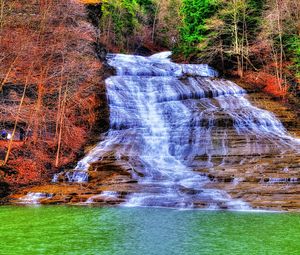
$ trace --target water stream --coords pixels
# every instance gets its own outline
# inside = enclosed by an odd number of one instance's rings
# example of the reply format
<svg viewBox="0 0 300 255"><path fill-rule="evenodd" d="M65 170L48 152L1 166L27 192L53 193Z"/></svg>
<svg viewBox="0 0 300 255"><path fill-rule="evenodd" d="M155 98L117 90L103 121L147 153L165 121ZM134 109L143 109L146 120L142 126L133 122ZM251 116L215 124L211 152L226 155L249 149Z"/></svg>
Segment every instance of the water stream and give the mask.
<svg viewBox="0 0 300 255"><path fill-rule="evenodd" d="M201 169L213 168L217 165L224 165L229 164L232 156L283 153L290 151L300 151L299 141L288 135L285 129L278 119L271 113L253 106L247 99L246 91L232 82L221 79L217 79L218 73L207 65L175 64L169 60L170 52L164 52L148 57L118 54L107 55L108 64L116 69L117 74L106 80L107 94L110 111L110 129L103 140L80 161L74 171L69 173L68 179L72 182L84 182L88 180L88 169L90 164L112 154L118 160L125 161L132 169L132 173L141 185L145 187L144 192L134 193L129 196L125 206L205 207L210 209L227 208L237 210L246 210L250 209L247 204L239 200L234 200L224 191L208 188L210 180L205 174L201 174Z"/></svg>

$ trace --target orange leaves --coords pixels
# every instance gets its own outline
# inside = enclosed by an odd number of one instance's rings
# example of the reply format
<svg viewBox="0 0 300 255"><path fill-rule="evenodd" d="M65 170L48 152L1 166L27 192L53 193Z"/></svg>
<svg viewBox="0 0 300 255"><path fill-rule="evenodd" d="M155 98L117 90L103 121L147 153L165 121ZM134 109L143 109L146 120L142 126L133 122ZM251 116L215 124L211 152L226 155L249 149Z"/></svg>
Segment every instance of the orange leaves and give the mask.
<svg viewBox="0 0 300 255"><path fill-rule="evenodd" d="M29 93L24 100L24 104L20 112L20 119L29 135L25 146L14 147L13 155L8 162L9 166L17 170L17 175L6 178L13 183L28 183L41 179L45 174L45 168L54 165L58 154L59 162L58 167L75 160L81 148L85 143L89 132L96 120L95 108L99 105L96 94L100 83L99 70L102 64L96 59L92 44L95 39L95 32L93 28L85 19L85 11L82 4L70 0L62 1L57 0L29 1L16 0L9 2L10 12L6 13L6 21L4 27L0 31L0 84L4 77L6 84L17 84L21 86L28 82ZM6 109L1 119L5 121L14 121L15 113L12 106L0 105ZM2 98L1 104L10 98ZM18 95L13 99L18 103Z"/></svg>
<svg viewBox="0 0 300 255"><path fill-rule="evenodd" d="M15 160L13 160L10 164L10 166L16 170L17 174L15 175L7 176L4 180L12 184L26 184L34 182L39 181L41 175L42 169L38 168L37 163L33 160L28 159L26 160L19 158Z"/></svg>
<svg viewBox="0 0 300 255"><path fill-rule="evenodd" d="M284 81L276 77L269 74L264 74L263 78L265 82L266 86L264 89L267 93L280 97L282 97L286 95L287 91L287 87L285 86L284 85Z"/></svg>
<svg viewBox="0 0 300 255"><path fill-rule="evenodd" d="M266 92L273 95L278 97L282 97L286 95L287 91L287 87L283 80L279 80L276 76L275 74L271 74L267 72L263 71L258 72L250 71L246 71L243 80L248 83L256 86L259 88L261 88Z"/></svg>

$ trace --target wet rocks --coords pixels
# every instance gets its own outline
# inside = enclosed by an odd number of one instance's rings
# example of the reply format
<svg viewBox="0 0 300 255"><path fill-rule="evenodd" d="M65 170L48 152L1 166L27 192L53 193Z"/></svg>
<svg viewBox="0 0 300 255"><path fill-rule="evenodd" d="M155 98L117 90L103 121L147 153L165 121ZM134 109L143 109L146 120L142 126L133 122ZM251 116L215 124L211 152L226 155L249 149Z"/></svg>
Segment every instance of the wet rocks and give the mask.
<svg viewBox="0 0 300 255"><path fill-rule="evenodd" d="M300 154L295 150L277 147L272 150L265 154L247 153L243 148L243 140L240 140L242 147L239 146L235 136L229 136L231 147L240 147L240 153L232 154L227 154L225 160L223 156L222 164L218 164L221 156L215 155L210 160L216 163L214 168L202 169L195 169L195 170L208 176L212 182L207 185L207 188L215 188L227 191L234 199L241 199L247 202L254 208L272 210L283 210L300 211ZM249 97L253 103L263 109L274 112L291 134L299 137L300 125L296 113L280 103L273 100L265 94L259 93L252 93ZM267 146L269 141L265 141ZM229 150L235 151L233 148Z"/></svg>
<svg viewBox="0 0 300 255"><path fill-rule="evenodd" d="M34 203L47 204L86 204L109 205L113 205L118 204L124 201L124 198L127 193L137 190L136 181L132 178L130 173L126 167L119 162L108 158L98 162L93 163L88 172L89 182L85 183L68 183L64 177L64 173L61 173L56 183L24 189L20 193L10 196L10 203L15 204L21 204L30 194L36 198ZM118 198L113 199L111 198L106 198L100 194L108 191L119 193ZM48 194L48 197L42 197L37 195L40 194Z"/></svg>

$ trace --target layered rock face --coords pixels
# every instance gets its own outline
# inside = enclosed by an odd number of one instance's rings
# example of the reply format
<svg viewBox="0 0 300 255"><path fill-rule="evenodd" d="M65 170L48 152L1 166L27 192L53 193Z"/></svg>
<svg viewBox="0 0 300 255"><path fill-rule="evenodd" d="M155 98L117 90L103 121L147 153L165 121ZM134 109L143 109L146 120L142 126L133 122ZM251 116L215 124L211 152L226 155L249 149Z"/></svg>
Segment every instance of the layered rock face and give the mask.
<svg viewBox="0 0 300 255"><path fill-rule="evenodd" d="M225 189L234 198L238 198L249 203L253 208L283 210L300 210L300 159L298 142L300 135L300 122L297 114L287 107L266 95L262 93L251 93L245 97L254 105L262 109L272 112L280 120L287 131L293 138L290 139L284 136L280 136L276 138L276 132L274 137L264 140L260 140L256 136L251 139L261 145L269 149L262 153L258 150L253 151L253 153L247 153L240 147L240 153L229 154L226 158L227 165L219 165L213 168L207 169L205 171L212 181L211 186L215 188ZM239 139L231 138L234 143L232 145L234 148L239 143ZM214 156L214 160L219 162L218 156ZM197 170L203 173L203 168Z"/></svg>
<svg viewBox="0 0 300 255"><path fill-rule="evenodd" d="M131 56L118 54L108 56L108 63L117 69L117 75L106 79L110 116L110 131L102 136L102 141L91 150L78 164L75 170L60 174L55 179L56 184L24 190L24 194L30 194L24 199L23 194L14 196L14 201L26 203L32 199L44 203L122 204L128 206L155 206L242 210L254 208L291 209L298 209L300 205L297 193L298 189L300 164L299 154L300 150L300 142L296 137L299 133L299 124L293 113L261 94L255 93L247 95L247 91L232 82L216 78L217 73L205 65L181 65L173 63L168 59L169 53L161 53L149 57ZM288 134L284 126L291 127L294 137ZM37 198L31 195L35 192L40 194ZM282 124L275 116L282 118Z"/></svg>

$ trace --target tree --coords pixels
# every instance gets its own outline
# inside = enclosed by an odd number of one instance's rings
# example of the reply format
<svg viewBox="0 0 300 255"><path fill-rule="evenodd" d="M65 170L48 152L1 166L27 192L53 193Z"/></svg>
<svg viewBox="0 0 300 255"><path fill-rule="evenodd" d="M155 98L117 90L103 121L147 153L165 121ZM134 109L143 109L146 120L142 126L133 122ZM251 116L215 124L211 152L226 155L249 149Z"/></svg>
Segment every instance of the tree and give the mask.
<svg viewBox="0 0 300 255"><path fill-rule="evenodd" d="M14 138L17 131L22 125L26 131L28 139L24 142L11 140L7 143L1 143L2 151L6 152L5 163L7 168L16 169L17 175L5 177L10 182L26 183L39 180L43 176L47 175L46 169L60 167L76 159L96 119L98 105L97 92L101 83L99 72L101 65L96 58L92 44L96 39L96 34L85 18L84 6L73 1L44 0L38 2L33 0L25 1L18 0L14 1L5 1L5 17L5 21L0 31L0 86L3 90L0 99L0 118L2 126L11 130ZM7 91L11 91L15 97L11 97Z"/></svg>
<svg viewBox="0 0 300 255"><path fill-rule="evenodd" d="M179 50L187 57L193 57L198 59L196 61L210 63L214 65L219 62L218 69L237 68L238 75L242 77L245 70L249 65L253 67L251 60L250 46L254 41L259 31L263 6L263 0L256 1L252 0L210 0L200 1L184 0L181 11L183 15L183 26L181 29L181 43Z"/></svg>
<svg viewBox="0 0 300 255"><path fill-rule="evenodd" d="M180 12L181 4L181 0L168 0L164 1L155 1L156 9L154 17L152 37L153 41L165 47L171 48L175 47L178 43L179 37L179 31L178 29L181 25L181 17Z"/></svg>
<svg viewBox="0 0 300 255"><path fill-rule="evenodd" d="M0 0L0 29L3 27L4 17L5 0Z"/></svg>
<svg viewBox="0 0 300 255"><path fill-rule="evenodd" d="M270 52L265 58L265 64L269 71L276 76L277 84L278 89L284 93L286 93L290 84L294 83L295 79L291 77L290 70L295 77L298 71L298 39L300 31L300 4L298 1L286 0L268 0L267 3L268 8L265 12L264 25L262 28L262 34L261 36L267 45L267 52ZM292 61L292 67L288 62ZM298 86L294 86L295 90Z"/></svg>
<svg viewBox="0 0 300 255"><path fill-rule="evenodd" d="M181 51L186 58L200 51L201 49L201 43L207 39L207 29L205 25L208 18L212 17L218 8L217 1L213 0L204 0L200 1L190 0L183 0L181 5L180 12L182 16L182 25L180 29L180 43L178 49L175 51Z"/></svg>
<svg viewBox="0 0 300 255"><path fill-rule="evenodd" d="M101 31L100 36L100 40L104 42L106 45L114 47L115 45L120 50L124 49L128 49L133 46L131 43L133 41L132 38L136 36L136 32L139 28L139 23L138 16L142 14L140 7L136 0L119 0L109 1L107 0L102 2L101 8L103 13L100 25L100 29Z"/></svg>

